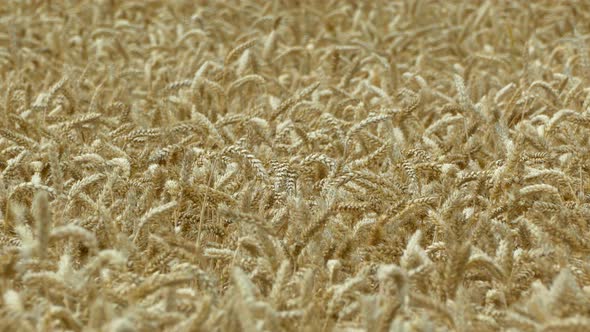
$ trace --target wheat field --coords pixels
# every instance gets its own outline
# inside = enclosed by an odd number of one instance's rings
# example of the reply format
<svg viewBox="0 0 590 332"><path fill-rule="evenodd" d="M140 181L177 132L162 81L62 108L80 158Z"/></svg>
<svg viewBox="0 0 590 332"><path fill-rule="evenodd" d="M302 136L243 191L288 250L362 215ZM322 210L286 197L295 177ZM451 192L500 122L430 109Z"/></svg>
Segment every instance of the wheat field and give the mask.
<svg viewBox="0 0 590 332"><path fill-rule="evenodd" d="M0 15L0 331L541 331L590 331L590 1L417 0L395 1L246 0L242 1L136 0L3 0Z"/></svg>

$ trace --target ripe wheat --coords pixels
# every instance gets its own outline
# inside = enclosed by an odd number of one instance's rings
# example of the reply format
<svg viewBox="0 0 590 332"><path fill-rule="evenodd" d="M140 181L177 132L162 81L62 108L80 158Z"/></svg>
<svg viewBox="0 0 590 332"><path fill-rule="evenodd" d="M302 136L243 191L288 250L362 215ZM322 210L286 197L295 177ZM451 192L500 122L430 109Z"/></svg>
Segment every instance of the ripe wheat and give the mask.
<svg viewBox="0 0 590 332"><path fill-rule="evenodd" d="M384 0L354 1L84 0L78 1L4 0L0 12L0 331L590 331L590 57L588 43L589 1L460 1Z"/></svg>

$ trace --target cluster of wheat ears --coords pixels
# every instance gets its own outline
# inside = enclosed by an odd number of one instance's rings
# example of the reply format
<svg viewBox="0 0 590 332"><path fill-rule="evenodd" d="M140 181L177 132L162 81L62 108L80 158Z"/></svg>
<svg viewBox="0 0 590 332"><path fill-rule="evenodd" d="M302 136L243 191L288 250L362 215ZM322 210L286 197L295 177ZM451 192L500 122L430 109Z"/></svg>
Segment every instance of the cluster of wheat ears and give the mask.
<svg viewBox="0 0 590 332"><path fill-rule="evenodd" d="M0 9L0 331L589 331L590 325L590 67L589 39L590 3L586 1L438 1L434 0L382 1L259 0L229 1L104 0L96 1L5 0Z"/></svg>

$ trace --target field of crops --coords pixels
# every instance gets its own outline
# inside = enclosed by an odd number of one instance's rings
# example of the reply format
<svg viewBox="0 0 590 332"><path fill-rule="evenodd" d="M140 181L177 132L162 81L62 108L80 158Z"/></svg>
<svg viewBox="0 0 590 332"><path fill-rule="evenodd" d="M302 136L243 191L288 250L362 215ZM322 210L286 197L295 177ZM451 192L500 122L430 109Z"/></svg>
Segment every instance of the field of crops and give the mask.
<svg viewBox="0 0 590 332"><path fill-rule="evenodd" d="M273 331L560 331L590 331L590 33L590 1L414 0L245 0L241 1L175 0L3 0L0 6L0 331Z"/></svg>

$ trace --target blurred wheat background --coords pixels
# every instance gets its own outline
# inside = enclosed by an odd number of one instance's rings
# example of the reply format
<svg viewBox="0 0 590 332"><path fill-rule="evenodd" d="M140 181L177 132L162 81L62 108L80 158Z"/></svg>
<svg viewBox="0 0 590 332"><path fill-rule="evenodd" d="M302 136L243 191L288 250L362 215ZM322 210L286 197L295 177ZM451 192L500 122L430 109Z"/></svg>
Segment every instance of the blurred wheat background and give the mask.
<svg viewBox="0 0 590 332"><path fill-rule="evenodd" d="M3 0L0 11L0 331L590 331L590 64L589 44L590 1L447 1L425 0L391 1L249 0L239 1Z"/></svg>

